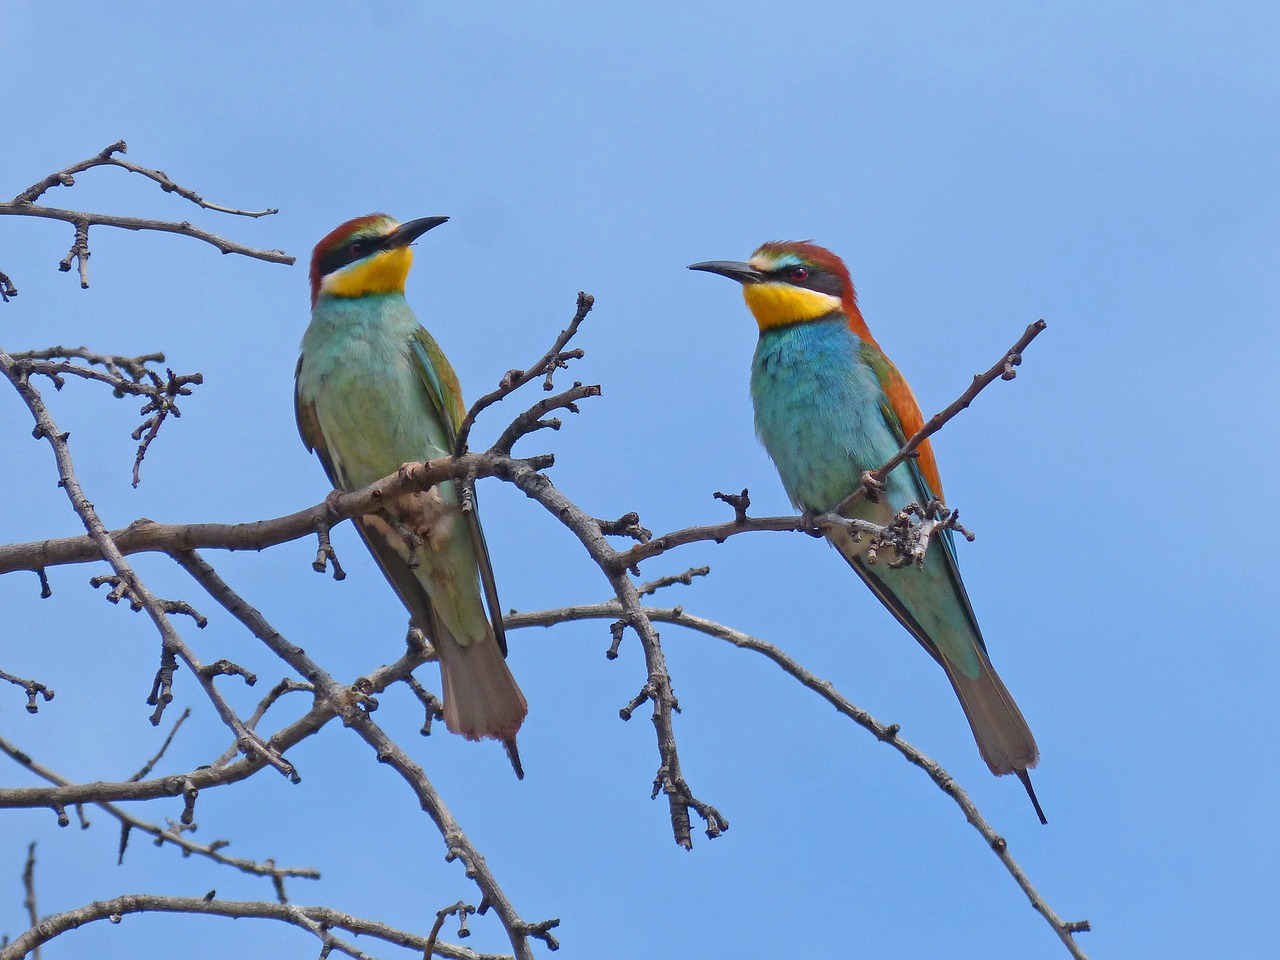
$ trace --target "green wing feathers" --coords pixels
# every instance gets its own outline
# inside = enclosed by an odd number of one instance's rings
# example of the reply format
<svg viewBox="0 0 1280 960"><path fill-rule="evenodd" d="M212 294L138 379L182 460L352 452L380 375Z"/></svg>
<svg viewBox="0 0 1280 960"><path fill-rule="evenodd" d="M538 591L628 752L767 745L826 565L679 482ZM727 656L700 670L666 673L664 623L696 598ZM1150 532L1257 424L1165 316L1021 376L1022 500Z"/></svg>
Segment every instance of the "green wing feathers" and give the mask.
<svg viewBox="0 0 1280 960"><path fill-rule="evenodd" d="M892 614L944 669L964 710L983 759L994 774L1016 773L1028 785L1025 770L1038 762L1038 749L1032 734L1017 705L992 666L971 603L959 573L951 531L946 531L931 544L922 567L889 568L890 555L874 565L866 562L865 545L855 545L849 537L831 539L855 571ZM882 522L913 499L922 506L942 492L932 451L921 448L921 457L908 460L891 474L886 490L892 507L862 508L866 518ZM880 411L896 442L901 445L924 424L915 400L894 366L877 350L868 358L885 392Z"/></svg>
<svg viewBox="0 0 1280 960"><path fill-rule="evenodd" d="M473 504L465 511L458 502L453 482L443 483L427 491L415 491L388 505L383 513L355 519L356 528L380 569L408 611L413 624L432 640L441 665L446 727L468 739L493 738L503 741L519 774L515 737L527 713L527 703L505 661L506 647L498 595L487 546ZM380 397L384 408L409 425L408 436L422 436L421 457L447 455L465 412L457 377L433 338L419 326L404 346L422 388L389 389L374 375L336 387L315 376L307 381L329 391L321 409L359 411L368 408L370 396ZM369 436L381 436L375 430L336 446L326 433L314 399L305 399L300 387L295 393L295 413L300 434L307 448L316 453L335 489L348 489L343 456L360 450L362 467L390 473L398 464L392 450L370 459ZM396 366L389 357L377 374L394 377ZM299 386L303 378L305 357L299 360ZM436 450L443 434L447 449Z"/></svg>
<svg viewBox="0 0 1280 960"><path fill-rule="evenodd" d="M445 427L451 446L465 415L465 408L457 375L433 337L423 328L419 327L411 343L417 366L428 396ZM479 520L477 499L474 486L471 491L470 509L464 511L477 563L479 575L494 636L504 657L508 651L497 588L485 537Z"/></svg>

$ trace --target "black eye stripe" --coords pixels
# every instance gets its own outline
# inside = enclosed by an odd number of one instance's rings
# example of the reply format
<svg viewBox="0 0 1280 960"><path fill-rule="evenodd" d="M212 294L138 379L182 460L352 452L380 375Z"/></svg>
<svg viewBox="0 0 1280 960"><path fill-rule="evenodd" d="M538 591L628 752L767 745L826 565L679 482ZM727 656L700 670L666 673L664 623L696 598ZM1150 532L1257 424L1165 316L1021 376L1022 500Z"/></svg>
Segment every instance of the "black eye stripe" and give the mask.
<svg viewBox="0 0 1280 960"><path fill-rule="evenodd" d="M771 279L804 289L809 289L836 297L841 297L843 293L843 284L841 278L815 265L809 264L796 264L792 263L767 271ZM807 278L797 280L791 275L798 265L808 272Z"/></svg>
<svg viewBox="0 0 1280 960"><path fill-rule="evenodd" d="M348 241L341 246L325 255L320 261L319 267L321 277L325 276L353 262L362 258L377 249L379 238L363 237L358 237Z"/></svg>

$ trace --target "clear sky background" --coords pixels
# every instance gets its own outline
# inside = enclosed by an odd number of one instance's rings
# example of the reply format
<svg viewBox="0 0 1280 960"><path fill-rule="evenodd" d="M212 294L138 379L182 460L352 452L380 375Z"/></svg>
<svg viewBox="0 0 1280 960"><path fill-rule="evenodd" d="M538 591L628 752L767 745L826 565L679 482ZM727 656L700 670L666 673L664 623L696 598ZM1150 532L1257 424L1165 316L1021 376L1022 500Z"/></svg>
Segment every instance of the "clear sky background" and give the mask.
<svg viewBox="0 0 1280 960"><path fill-rule="evenodd" d="M598 297L572 377L604 385L578 418L520 448L556 452L555 483L599 517L636 510L655 531L726 518L711 492L748 487L761 514L788 511L781 485L753 434L746 378L756 330L732 283L683 269L697 259L744 258L764 240L812 238L846 257L869 323L930 413L946 404L1039 316L1049 322L1014 383L997 383L935 442L950 501L979 536L959 560L995 661L1040 740L1037 786L1051 824L1040 827L1016 781L989 777L942 674L821 541L765 533L673 554L644 568L648 577L710 562L713 576L661 598L775 642L942 762L972 794L1057 912L1095 924L1080 940L1092 957L1269 957L1279 885L1275 511L1280 228L1278 8L1266 3L904 3L180 4L140 1L127 5L14 3L4 13L2 195L124 137L134 158L229 206L280 207L279 216L246 222L201 211L120 170L95 170L45 198L53 205L188 220L241 241L299 255L340 221L371 211L454 218L421 241L407 296L455 363L469 398L542 353L585 289ZM657 758L647 714L624 725L616 715L645 679L637 642L607 663L608 630L603 622L513 634L511 662L532 706L520 740L529 778L516 784L498 749L415 732L421 716L407 691L388 692L377 717L423 764L525 918L562 917L563 957L1062 957L1065 951L953 805L924 776L760 658L670 626L661 631L683 712L675 724L689 783L732 821L728 834L685 853L672 844L665 802L647 799ZM22 293L0 309L0 344L10 351L61 343L126 354L163 350L174 369L208 378L152 447L138 491L129 488L136 406L79 383L50 398L91 498L113 527L135 519L244 521L287 513L321 500L327 486L292 423L292 371L308 313L306 271L234 258L185 238L94 230L89 291L54 268L72 240L66 224L0 218L0 264ZM230 838L236 855L322 869L321 882L292 881L290 896L424 931L440 906L477 896L402 782L336 723L290 755L304 778L296 787L271 773L200 796L198 839ZM51 570L54 599L40 601L34 576L0 578L0 667L54 686L58 698L29 717L18 690L0 687L0 733L76 780L128 777L160 744L145 704L159 643L145 618L105 604L84 567ZM335 533L349 579L340 584L310 571L314 542L211 560L284 634L350 680L399 654L406 616L348 527ZM28 840L39 840L38 893L45 914L130 891L270 899L270 884L136 839L119 868L113 820L59 830L46 810L0 820L0 932L25 929L19 877ZM504 604L523 610L606 599L609 587L568 534L513 489L491 480L480 487ZM143 916L70 934L45 957L183 955L314 956L306 934L272 924ZM21 403L0 390L0 540L25 540L80 530ZM158 594L190 598L213 622L191 639L206 662L225 656L262 672L258 690L220 685L246 712L281 669L163 557L136 561ZM196 708L162 772L208 763L228 740L190 677L179 673L173 709ZM471 947L506 949L497 921L478 919ZM488 441L517 410L511 405L483 416L476 440ZM177 801L133 809L154 819L180 814ZM35 783L11 763L0 782Z"/></svg>

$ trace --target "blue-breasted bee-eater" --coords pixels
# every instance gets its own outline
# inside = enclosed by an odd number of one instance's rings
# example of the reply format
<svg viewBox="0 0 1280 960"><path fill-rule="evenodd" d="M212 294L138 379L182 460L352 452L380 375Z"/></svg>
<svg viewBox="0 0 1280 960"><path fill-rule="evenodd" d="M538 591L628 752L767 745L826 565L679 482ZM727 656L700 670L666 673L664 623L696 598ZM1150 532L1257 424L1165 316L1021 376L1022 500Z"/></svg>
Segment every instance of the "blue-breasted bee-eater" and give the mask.
<svg viewBox="0 0 1280 960"><path fill-rule="evenodd" d="M862 474L883 465L923 424L923 416L908 384L871 335L857 304L855 291L845 264L832 252L808 242L770 242L757 249L748 262L716 261L693 264L691 269L716 273L738 281L760 331L750 376L756 428L794 506L815 515L832 510L859 486ZM1044 817L1026 772L1039 760L1035 739L1016 704L993 667L958 570L950 529L929 548L922 569L890 567L897 553L882 550L876 564L868 561L869 536L857 543L847 531L834 529L827 536L875 595L943 668L962 705L983 758L994 775L1013 773L1022 781L1042 822ZM942 499L943 491L934 454L927 439L912 458L889 473L879 498L858 501L847 515L885 525L903 507Z"/></svg>
<svg viewBox="0 0 1280 960"><path fill-rule="evenodd" d="M296 372L296 418L303 442L318 455L330 482L339 490L352 491L393 473L404 464L450 455L465 410L457 375L434 339L418 322L403 293L412 258L410 243L448 218L429 217L401 224L385 214L370 214L340 225L315 246L310 269L312 310ZM514 741L527 712L526 702L505 660L506 642L489 555L475 510L463 511L455 484L450 480L386 505L383 515L369 514L353 521L369 550L410 614L411 622L432 641L441 667L445 726L468 739L494 738L504 742L518 775L523 777Z"/></svg>

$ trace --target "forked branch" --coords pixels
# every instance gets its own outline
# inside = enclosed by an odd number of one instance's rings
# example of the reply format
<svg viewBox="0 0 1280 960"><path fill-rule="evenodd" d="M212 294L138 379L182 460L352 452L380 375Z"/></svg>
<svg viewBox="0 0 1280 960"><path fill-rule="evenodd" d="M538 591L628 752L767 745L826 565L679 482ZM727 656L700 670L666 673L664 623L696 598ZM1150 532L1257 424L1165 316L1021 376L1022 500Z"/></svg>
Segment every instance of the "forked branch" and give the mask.
<svg viewBox="0 0 1280 960"><path fill-rule="evenodd" d="M155 183L166 193L173 193L206 210L255 219L277 213L274 208L254 211L233 208L206 201L194 191L172 180L166 173L124 160L120 155L126 152L127 144L120 139L93 156L50 174L20 192L9 202L0 202L0 215L20 216L63 221L74 226L74 238L71 248L59 264L59 269L67 273L76 264L82 288L88 288L89 228L95 225L137 231L151 231L185 235L212 245L225 254L236 254L268 262L292 264L296 259L280 250L264 250L246 246L195 226L188 221L170 221L56 208L35 204L45 193L57 187L73 187L76 182L76 175L99 166L117 167L142 176ZM0 301L6 301L18 292L8 276L0 272Z"/></svg>

